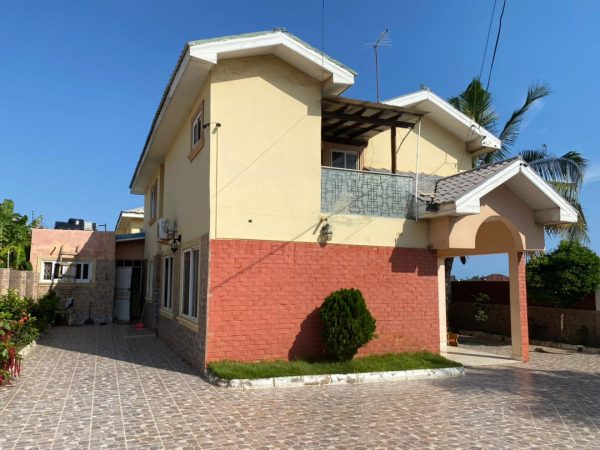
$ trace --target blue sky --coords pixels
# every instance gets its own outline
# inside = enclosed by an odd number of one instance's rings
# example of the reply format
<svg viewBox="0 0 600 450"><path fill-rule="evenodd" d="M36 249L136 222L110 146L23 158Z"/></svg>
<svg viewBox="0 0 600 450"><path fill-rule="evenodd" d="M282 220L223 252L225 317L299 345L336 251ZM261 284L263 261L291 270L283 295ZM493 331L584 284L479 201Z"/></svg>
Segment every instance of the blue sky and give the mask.
<svg viewBox="0 0 600 450"><path fill-rule="evenodd" d="M185 41L283 26L315 46L321 47L321 0L285 1L105 1L100 2L64 1L13 2L0 13L0 198L13 198L20 212L42 214L47 226L70 217L87 218L113 229L119 210L141 205L142 197L129 195L129 182L162 92ZM523 101L528 84L536 80L548 83L554 92L529 115L514 151L545 144L556 153L579 149L592 163L582 200L590 224L591 246L600 251L599 211L593 207L600 192L600 155L597 149L597 106L600 100L597 75L600 71L600 3L594 0L564 1L508 0L491 86L499 113L505 118ZM381 94L383 99L416 90L424 83L444 98L459 93L479 71L493 0L449 1L391 1L325 0L325 51L359 72L356 84L347 94L356 98L375 99L372 50L367 46L384 29L389 27L392 46L381 50ZM456 267L457 276L506 270L504 258L493 257Z"/></svg>

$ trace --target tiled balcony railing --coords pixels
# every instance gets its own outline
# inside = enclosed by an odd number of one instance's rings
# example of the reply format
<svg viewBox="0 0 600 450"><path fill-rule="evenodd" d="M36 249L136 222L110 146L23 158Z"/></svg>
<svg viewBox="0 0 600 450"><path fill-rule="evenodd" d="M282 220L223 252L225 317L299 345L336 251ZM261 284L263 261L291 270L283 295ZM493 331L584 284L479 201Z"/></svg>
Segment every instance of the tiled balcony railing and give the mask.
<svg viewBox="0 0 600 450"><path fill-rule="evenodd" d="M329 167L321 167L321 212L326 213L352 214L370 216L404 218L412 217L414 178L409 176L341 169Z"/></svg>

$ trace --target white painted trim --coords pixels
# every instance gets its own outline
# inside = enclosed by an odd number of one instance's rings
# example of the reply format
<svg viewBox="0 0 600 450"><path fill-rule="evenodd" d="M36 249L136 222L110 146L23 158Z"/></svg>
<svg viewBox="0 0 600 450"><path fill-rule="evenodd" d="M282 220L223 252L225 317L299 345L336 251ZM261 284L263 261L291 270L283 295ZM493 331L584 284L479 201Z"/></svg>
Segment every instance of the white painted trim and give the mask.
<svg viewBox="0 0 600 450"><path fill-rule="evenodd" d="M196 245L182 249L180 259L180 293L179 297L181 301L179 303L179 314L187 320L194 323L198 324L198 313L199 285L200 277L199 268L194 265L193 255L194 251L198 251L198 266L200 262L200 247ZM196 317L183 312L184 301L187 301L184 297L185 264L185 257L186 253L190 253L190 268L196 275ZM194 280L192 276L190 276L189 285L188 287L191 295ZM188 310L190 310L192 306L188 299Z"/></svg>
<svg viewBox="0 0 600 450"><path fill-rule="evenodd" d="M468 145L468 151L475 152L484 149L494 150L501 148L501 140L492 133L480 125L458 110L449 103L431 91L425 90L415 92L400 96L386 100L382 103L403 107L413 106L424 101L429 101L445 113L452 119L459 122L466 127L471 129L473 134L481 139L479 142L470 141Z"/></svg>
<svg viewBox="0 0 600 450"><path fill-rule="evenodd" d="M517 159L503 170L488 179L483 183L467 193L455 201L455 212L458 214L478 214L480 211L480 199L487 194L517 175L522 174L550 200L560 209L559 222L566 223L573 223L577 222L577 213L573 207L532 169L525 163L521 160Z"/></svg>
<svg viewBox="0 0 600 450"><path fill-rule="evenodd" d="M270 53L273 47L281 46L299 55L311 63L316 65L330 73L326 78L332 75L334 83L352 85L354 84L354 74L344 67L338 64L311 48L292 38L286 33L279 31L249 37L245 36L221 41L213 41L190 46L190 55L195 58L204 60L212 64L216 64L220 57L225 57L227 53L231 53L235 52L235 57L245 56L245 54L260 48L264 48Z"/></svg>

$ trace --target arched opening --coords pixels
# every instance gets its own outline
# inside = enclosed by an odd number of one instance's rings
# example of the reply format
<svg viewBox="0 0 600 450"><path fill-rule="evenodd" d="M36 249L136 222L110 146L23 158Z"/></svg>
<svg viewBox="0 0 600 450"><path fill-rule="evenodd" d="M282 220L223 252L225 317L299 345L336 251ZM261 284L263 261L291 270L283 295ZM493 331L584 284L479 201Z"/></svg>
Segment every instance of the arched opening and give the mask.
<svg viewBox="0 0 600 450"><path fill-rule="evenodd" d="M525 267L524 246L525 238L511 221L505 217L497 215L488 215L487 217L477 216L472 216L462 223L456 222L450 231L450 243L453 236L459 236L461 248L449 248L438 251L438 280L439 298L441 351L448 351L447 340L447 307L446 290L448 285L446 281L446 266L443 261L449 257L473 257L481 255L494 255L503 254L508 256L510 318L510 329L512 352L512 357L524 361L528 361L528 337L525 280Z"/></svg>

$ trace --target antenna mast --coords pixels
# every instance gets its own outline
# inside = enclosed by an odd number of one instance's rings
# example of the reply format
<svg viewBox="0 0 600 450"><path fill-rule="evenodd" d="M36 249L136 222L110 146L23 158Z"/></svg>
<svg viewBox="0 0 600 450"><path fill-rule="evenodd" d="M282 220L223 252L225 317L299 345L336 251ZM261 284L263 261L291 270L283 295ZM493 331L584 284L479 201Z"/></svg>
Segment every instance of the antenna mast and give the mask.
<svg viewBox="0 0 600 450"><path fill-rule="evenodd" d="M376 97L378 104L380 101L379 75L378 53L379 46L391 45L391 41L388 37L388 29L386 28L379 36L373 44L374 54L375 59L376 85Z"/></svg>

